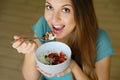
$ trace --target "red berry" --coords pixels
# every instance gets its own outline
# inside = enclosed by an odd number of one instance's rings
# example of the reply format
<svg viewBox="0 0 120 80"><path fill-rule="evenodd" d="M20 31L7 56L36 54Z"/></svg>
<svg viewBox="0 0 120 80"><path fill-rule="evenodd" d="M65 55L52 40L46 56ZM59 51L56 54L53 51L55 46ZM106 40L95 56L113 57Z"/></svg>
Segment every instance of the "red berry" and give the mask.
<svg viewBox="0 0 120 80"><path fill-rule="evenodd" d="M45 35L44 40L49 40L47 35L46 37Z"/></svg>
<svg viewBox="0 0 120 80"><path fill-rule="evenodd" d="M67 59L65 54L62 52L60 52L59 56L57 52L53 52L53 53L48 54L48 57L53 60L52 65L55 65L63 62Z"/></svg>
<svg viewBox="0 0 120 80"><path fill-rule="evenodd" d="M61 63L65 61L65 58L64 57L60 57L59 60L60 64Z"/></svg>
<svg viewBox="0 0 120 80"><path fill-rule="evenodd" d="M50 58L53 58L53 54L51 53L52 54L48 54L49 59Z"/></svg>
<svg viewBox="0 0 120 80"><path fill-rule="evenodd" d="M55 51L53 54L54 57L58 57L58 55Z"/></svg>
<svg viewBox="0 0 120 80"><path fill-rule="evenodd" d="M60 57L65 57L66 55L62 52L60 52Z"/></svg>

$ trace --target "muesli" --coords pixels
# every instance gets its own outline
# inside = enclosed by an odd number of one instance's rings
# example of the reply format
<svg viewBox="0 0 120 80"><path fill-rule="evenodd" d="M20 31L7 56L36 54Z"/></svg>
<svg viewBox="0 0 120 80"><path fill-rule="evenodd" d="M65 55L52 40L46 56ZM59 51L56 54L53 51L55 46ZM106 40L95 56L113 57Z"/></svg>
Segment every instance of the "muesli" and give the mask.
<svg viewBox="0 0 120 80"><path fill-rule="evenodd" d="M62 52L57 53L59 52L50 52L49 54L43 55L45 54L40 55L40 56L39 60L43 63L47 65L54 65L59 64L65 61L66 59L67 61L67 57L66 54L65 54Z"/></svg>

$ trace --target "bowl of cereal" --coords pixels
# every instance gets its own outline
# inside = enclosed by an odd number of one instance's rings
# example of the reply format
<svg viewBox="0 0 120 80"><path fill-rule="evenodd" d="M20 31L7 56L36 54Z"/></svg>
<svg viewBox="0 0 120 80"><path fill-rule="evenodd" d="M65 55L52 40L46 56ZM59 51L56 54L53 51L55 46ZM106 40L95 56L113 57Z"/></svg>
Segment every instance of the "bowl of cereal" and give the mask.
<svg viewBox="0 0 120 80"><path fill-rule="evenodd" d="M36 51L36 55L35 53L36 60L38 67L44 71L45 72L51 74L56 74L65 70L69 65L71 58L71 51L70 47L66 44L61 42L53 41L54 42L49 42L42 44Z"/></svg>

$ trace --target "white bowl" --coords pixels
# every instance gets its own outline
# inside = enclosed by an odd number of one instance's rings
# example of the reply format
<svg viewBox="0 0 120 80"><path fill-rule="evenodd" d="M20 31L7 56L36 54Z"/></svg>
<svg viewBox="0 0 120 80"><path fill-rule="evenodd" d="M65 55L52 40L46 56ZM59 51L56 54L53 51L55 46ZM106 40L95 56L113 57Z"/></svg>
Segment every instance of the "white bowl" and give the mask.
<svg viewBox="0 0 120 80"><path fill-rule="evenodd" d="M50 74L56 74L65 70L68 66L70 62L71 58L71 50L68 45L67 45L64 43L55 41L53 42L48 42L41 45L37 50L35 55L38 66L45 72L49 73ZM40 60L40 56L42 53L42 56L44 52L44 54L48 54L49 51L54 52L61 52L62 51L65 55L66 53L67 59L67 60L59 64L53 65L47 65L41 62Z"/></svg>

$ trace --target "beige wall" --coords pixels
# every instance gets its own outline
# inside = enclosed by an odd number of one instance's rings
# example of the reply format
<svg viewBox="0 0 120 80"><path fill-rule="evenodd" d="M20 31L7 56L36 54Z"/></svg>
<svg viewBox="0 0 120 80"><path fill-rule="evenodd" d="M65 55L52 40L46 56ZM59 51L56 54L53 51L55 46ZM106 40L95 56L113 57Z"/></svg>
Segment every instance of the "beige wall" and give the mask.
<svg viewBox="0 0 120 80"><path fill-rule="evenodd" d="M20 35L31 36L33 35L33 33L31 29L31 27L43 13L43 4L44 6L43 0L1 0L0 3L0 80L23 80L21 72L21 68L23 60L23 55L17 53L17 51L13 49L12 48L10 43L14 34ZM98 19L99 25L100 27L105 29L109 34L113 45L113 47L115 50L115 55L113 56L111 70L111 80L120 80L120 75L119 77L120 71L120 49L120 42L119 44L120 38L120 0L94 0L95 8Z"/></svg>

